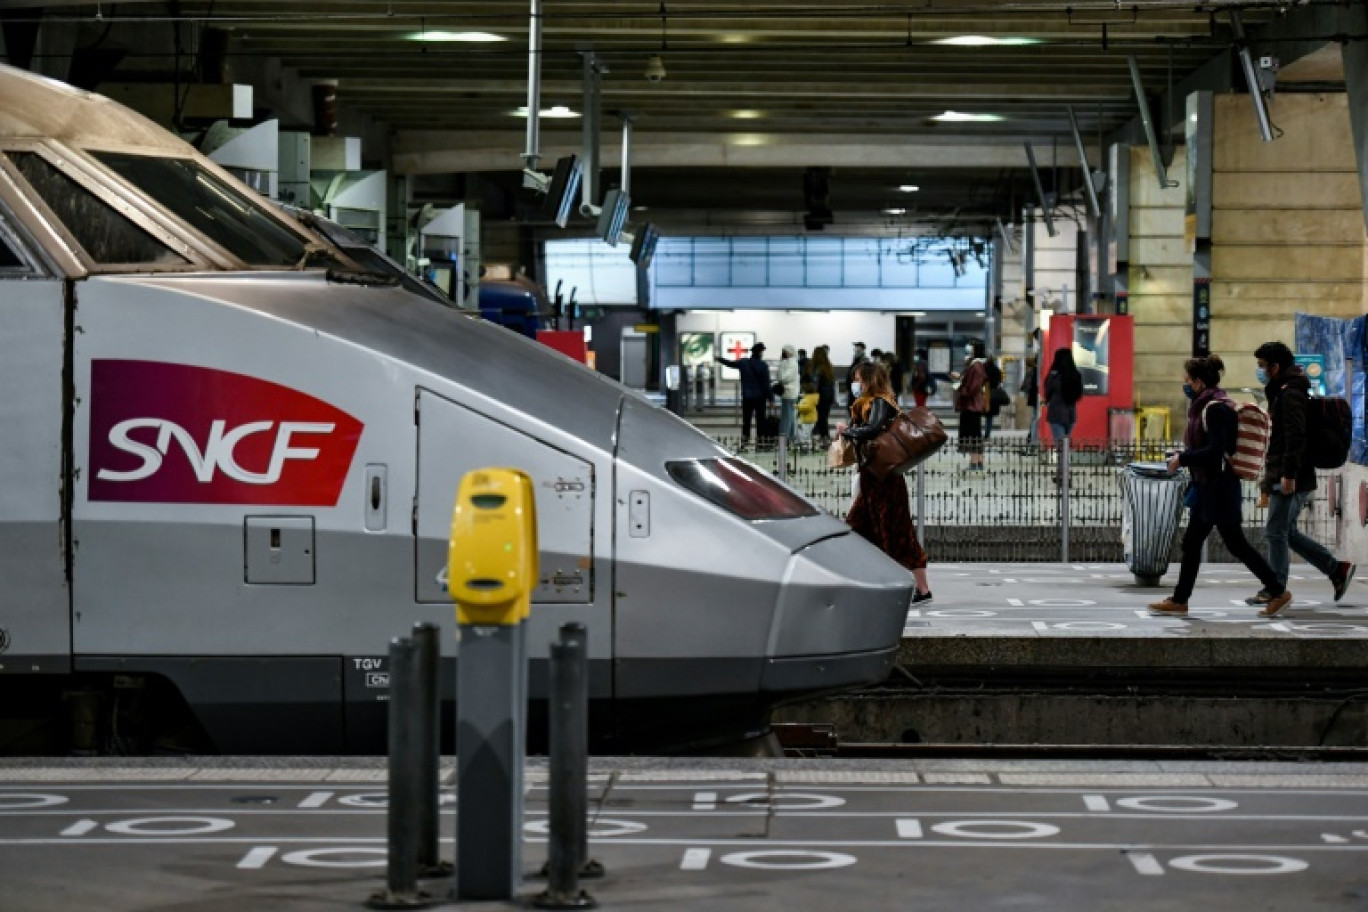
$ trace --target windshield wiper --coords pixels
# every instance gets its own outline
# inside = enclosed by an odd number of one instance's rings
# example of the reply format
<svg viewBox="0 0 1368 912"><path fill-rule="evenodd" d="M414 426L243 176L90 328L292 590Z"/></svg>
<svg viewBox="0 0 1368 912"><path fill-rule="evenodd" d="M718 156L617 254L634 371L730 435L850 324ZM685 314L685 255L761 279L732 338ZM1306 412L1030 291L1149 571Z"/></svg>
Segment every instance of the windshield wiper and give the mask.
<svg viewBox="0 0 1368 912"><path fill-rule="evenodd" d="M293 269L298 270L302 270L308 267L311 263L324 256L330 257L330 252L325 245L314 242L306 242L304 250L298 262L294 265Z"/></svg>

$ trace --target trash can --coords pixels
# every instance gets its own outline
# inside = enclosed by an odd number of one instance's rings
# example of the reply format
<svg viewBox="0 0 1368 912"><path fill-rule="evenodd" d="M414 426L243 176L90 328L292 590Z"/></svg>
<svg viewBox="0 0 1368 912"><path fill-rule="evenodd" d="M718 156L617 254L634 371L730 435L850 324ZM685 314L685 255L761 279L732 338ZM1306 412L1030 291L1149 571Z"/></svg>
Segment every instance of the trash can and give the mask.
<svg viewBox="0 0 1368 912"><path fill-rule="evenodd" d="M1189 482L1187 473L1169 474L1165 463L1137 462L1128 464L1121 472L1123 499L1122 537L1124 560L1140 586L1157 586L1168 567L1170 554L1177 536L1185 495Z"/></svg>

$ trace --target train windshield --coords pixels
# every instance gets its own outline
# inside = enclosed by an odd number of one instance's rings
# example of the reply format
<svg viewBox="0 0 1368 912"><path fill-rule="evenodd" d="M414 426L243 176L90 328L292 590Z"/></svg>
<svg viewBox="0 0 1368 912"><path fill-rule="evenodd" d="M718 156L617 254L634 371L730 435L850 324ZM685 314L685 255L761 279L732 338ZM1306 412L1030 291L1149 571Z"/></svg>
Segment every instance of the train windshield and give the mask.
<svg viewBox="0 0 1368 912"><path fill-rule="evenodd" d="M308 263L317 265L316 252L305 237L292 231L271 215L255 200L189 159L93 151L93 156L179 218L250 266L292 268Z"/></svg>
<svg viewBox="0 0 1368 912"><path fill-rule="evenodd" d="M753 466L735 458L693 459L667 462L666 468L671 477L678 483L709 501L747 520L768 520L798 518L816 515L819 511L812 505Z"/></svg>

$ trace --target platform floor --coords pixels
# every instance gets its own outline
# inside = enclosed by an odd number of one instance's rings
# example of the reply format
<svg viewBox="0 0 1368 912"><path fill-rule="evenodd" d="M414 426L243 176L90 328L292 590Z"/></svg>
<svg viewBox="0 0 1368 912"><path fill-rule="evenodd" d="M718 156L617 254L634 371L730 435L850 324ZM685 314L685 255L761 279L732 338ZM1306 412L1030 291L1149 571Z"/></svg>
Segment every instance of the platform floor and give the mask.
<svg viewBox="0 0 1368 912"><path fill-rule="evenodd" d="M591 854L608 868L606 878L585 883L603 908L626 910L978 910L1359 910L1368 908L1368 765L1168 762L840 761L673 761L597 757L591 764ZM384 882L385 774L378 762L319 759L255 761L0 761L0 907L9 912L60 910L355 910ZM545 860L545 766L535 759L529 763L523 867L531 873ZM447 770L443 854L451 858L455 787ZM447 895L449 880L425 881L435 895ZM531 876L520 893L524 899L543 889Z"/></svg>
<svg viewBox="0 0 1368 912"><path fill-rule="evenodd" d="M1258 581L1240 564L1207 564L1202 567L1187 618L1151 615L1145 605L1171 595L1179 567L1171 564L1159 588L1139 586L1123 564L999 563L932 563L929 569L934 602L910 610L904 634L908 637L1075 637L1112 638L1135 637L1164 639L1206 637L1297 639L1368 639L1368 563L1362 568L1342 600L1335 604L1331 584L1310 565L1293 563L1289 583L1295 602L1274 618L1259 618L1258 609L1243 602L1260 588Z"/></svg>

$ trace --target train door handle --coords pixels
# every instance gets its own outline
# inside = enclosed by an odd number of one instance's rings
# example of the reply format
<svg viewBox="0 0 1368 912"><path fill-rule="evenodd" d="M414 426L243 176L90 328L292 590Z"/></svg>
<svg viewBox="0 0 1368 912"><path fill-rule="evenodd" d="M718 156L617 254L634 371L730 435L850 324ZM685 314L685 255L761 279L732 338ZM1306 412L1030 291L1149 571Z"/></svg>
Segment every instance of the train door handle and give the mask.
<svg viewBox="0 0 1368 912"><path fill-rule="evenodd" d="M383 531L387 528L387 466L382 464L374 464L366 466L365 487L365 530L374 532Z"/></svg>

